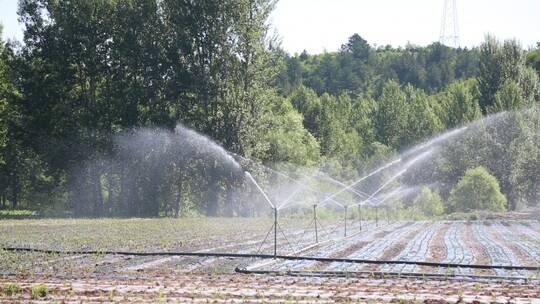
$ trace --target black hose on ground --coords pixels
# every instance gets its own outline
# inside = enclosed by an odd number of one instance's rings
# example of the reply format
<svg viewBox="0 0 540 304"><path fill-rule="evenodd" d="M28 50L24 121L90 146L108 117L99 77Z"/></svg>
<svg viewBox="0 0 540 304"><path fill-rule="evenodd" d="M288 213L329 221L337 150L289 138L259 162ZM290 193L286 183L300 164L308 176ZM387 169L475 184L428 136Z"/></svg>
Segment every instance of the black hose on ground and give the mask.
<svg viewBox="0 0 540 304"><path fill-rule="evenodd" d="M389 264L412 265L443 268L457 268L480 269L492 270L493 269L517 270L540 271L540 266L495 265L460 264L448 263L442 263L419 261L380 260L369 260L361 259L339 258L299 256L278 255L268 254L253 254L231 253L195 252L141 252L119 251L98 251L94 250L72 251L68 251L28 248L10 247L1 247L0 251L21 252L29 252L60 255L114 255L137 256L180 256L203 257L243 258L272 259L313 261L330 263L335 262L341 263L368 264L376 265Z"/></svg>
<svg viewBox="0 0 540 304"><path fill-rule="evenodd" d="M407 278L430 279L453 279L462 281L466 281L470 280L475 282L481 280L491 281L495 280L506 281L524 281L535 283L539 283L540 281L538 278L530 278L524 277L483 275L463 274L450 273L446 274L432 273L412 273L404 272L356 271L351 272L347 271L295 271L289 270L285 271L273 270L249 270L236 267L235 272L243 274L279 275L286 276L313 277L335 277L358 278Z"/></svg>

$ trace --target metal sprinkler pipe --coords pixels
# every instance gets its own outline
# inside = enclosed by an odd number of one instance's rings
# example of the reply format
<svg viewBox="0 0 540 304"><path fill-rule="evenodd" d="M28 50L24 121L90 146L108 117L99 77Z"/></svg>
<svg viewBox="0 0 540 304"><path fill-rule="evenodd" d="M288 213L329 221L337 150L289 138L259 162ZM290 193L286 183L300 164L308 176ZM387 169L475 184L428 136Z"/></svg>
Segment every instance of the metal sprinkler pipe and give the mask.
<svg viewBox="0 0 540 304"><path fill-rule="evenodd" d="M348 208L345 204L344 209L345 214L344 223L344 235L346 238L347 234L347 212Z"/></svg>
<svg viewBox="0 0 540 304"><path fill-rule="evenodd" d="M375 217L376 225L378 228L378 206L375 206Z"/></svg>
<svg viewBox="0 0 540 304"><path fill-rule="evenodd" d="M314 215L314 221L315 235L316 243L318 243L318 230L317 221L318 221L317 217L317 213L316 208L317 210L317 204L315 204L313 205Z"/></svg>
<svg viewBox="0 0 540 304"><path fill-rule="evenodd" d="M276 205L271 201L264 191L259 185L256 181L248 171L245 171L245 175L248 177L261 193L263 196L265 200L273 209L277 209Z"/></svg>
<svg viewBox="0 0 540 304"><path fill-rule="evenodd" d="M358 207L359 213L359 230L362 231L362 207L359 203Z"/></svg>
<svg viewBox="0 0 540 304"><path fill-rule="evenodd" d="M274 257L277 257L277 236L278 218L278 210L275 206L274 209Z"/></svg>

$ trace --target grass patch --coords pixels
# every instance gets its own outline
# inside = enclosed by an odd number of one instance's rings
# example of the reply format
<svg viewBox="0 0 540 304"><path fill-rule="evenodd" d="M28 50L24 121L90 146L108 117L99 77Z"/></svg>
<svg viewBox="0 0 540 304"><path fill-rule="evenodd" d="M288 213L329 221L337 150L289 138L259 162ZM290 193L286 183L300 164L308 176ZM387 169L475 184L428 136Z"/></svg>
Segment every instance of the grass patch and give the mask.
<svg viewBox="0 0 540 304"><path fill-rule="evenodd" d="M12 296L18 294L21 290L20 286L18 284L12 283L7 283L3 288L3 293L7 296Z"/></svg>
<svg viewBox="0 0 540 304"><path fill-rule="evenodd" d="M49 292L47 287L43 284L38 284L40 285L33 286L31 289L31 298L35 300L36 299L46 298Z"/></svg>
<svg viewBox="0 0 540 304"><path fill-rule="evenodd" d="M30 210L0 210L0 217L35 217L39 215L38 212Z"/></svg>

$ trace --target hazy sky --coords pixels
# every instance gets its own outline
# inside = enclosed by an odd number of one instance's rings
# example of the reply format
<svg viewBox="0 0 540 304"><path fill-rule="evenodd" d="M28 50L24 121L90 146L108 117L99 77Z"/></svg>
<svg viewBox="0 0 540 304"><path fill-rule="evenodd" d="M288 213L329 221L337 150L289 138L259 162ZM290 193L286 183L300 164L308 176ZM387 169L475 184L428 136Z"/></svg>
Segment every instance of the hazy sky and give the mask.
<svg viewBox="0 0 540 304"><path fill-rule="evenodd" d="M289 52L301 52L304 48L310 53L318 53L324 50L335 51L354 33L358 33L371 44L384 45L404 45L408 42L421 45L425 45L439 40L443 6L443 0L280 0L272 16L272 21L282 39L282 46ZM535 45L540 39L540 0L457 0L458 18L462 46L471 46L480 44L485 34L489 32L500 38L518 38L525 47Z"/></svg>
<svg viewBox="0 0 540 304"><path fill-rule="evenodd" d="M358 33L371 44L383 45L390 44L394 46L404 45L408 42L420 45L425 45L438 40L442 15L443 0L280 0L271 18L272 23L282 40L282 46L291 53L300 52L305 49L312 54L324 51L335 51L354 33ZM478 45L482 41L485 34L489 32L500 38L518 38L525 47L535 45L540 39L540 0L457 0L461 45L466 46ZM22 28L17 24L16 8L17 0L0 0L0 21L4 26L3 39L11 38L22 39Z"/></svg>

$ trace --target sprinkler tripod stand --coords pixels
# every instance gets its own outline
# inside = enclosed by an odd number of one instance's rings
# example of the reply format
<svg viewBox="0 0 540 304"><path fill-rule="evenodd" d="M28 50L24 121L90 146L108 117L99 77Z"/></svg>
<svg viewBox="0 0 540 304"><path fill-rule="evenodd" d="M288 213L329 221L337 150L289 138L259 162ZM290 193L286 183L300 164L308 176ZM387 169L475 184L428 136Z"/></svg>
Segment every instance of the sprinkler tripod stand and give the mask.
<svg viewBox="0 0 540 304"><path fill-rule="evenodd" d="M314 206L313 204L314 216L313 220L314 224L315 232L315 238L317 244L318 242L318 228L317 223L318 221L316 209L317 207L316 203Z"/></svg>
<svg viewBox="0 0 540 304"><path fill-rule="evenodd" d="M361 204L358 205L359 217L359 230L362 231L362 209Z"/></svg>
<svg viewBox="0 0 540 304"><path fill-rule="evenodd" d="M378 227L378 206L375 206L375 215L376 227Z"/></svg>
<svg viewBox="0 0 540 304"><path fill-rule="evenodd" d="M344 214L345 212L344 217L344 237L348 236L347 235L347 214L348 206L344 206Z"/></svg>
<svg viewBox="0 0 540 304"><path fill-rule="evenodd" d="M278 256L277 255L277 237L278 219L278 209L276 208L274 208L274 225L273 223L274 229L274 257Z"/></svg>
<svg viewBox="0 0 540 304"><path fill-rule="evenodd" d="M310 227L313 222L314 227L315 237L315 243L319 243L318 238L319 233L318 235L319 225L322 229L322 226L318 218L317 213L317 209L318 205L314 203L313 208L313 218L311 222L309 223L308 227Z"/></svg>
<svg viewBox="0 0 540 304"><path fill-rule="evenodd" d="M264 239L259 246L257 253L259 253L262 247L266 242L271 234L273 233L274 240L273 243L273 256L276 257L278 256L277 251L278 239L277 237L278 233L278 229L287 243L291 250L295 250L294 249L289 241L286 236L283 230L279 225L278 220L278 208L274 207L275 208L272 208L274 215L274 220L272 225L268 231Z"/></svg>

